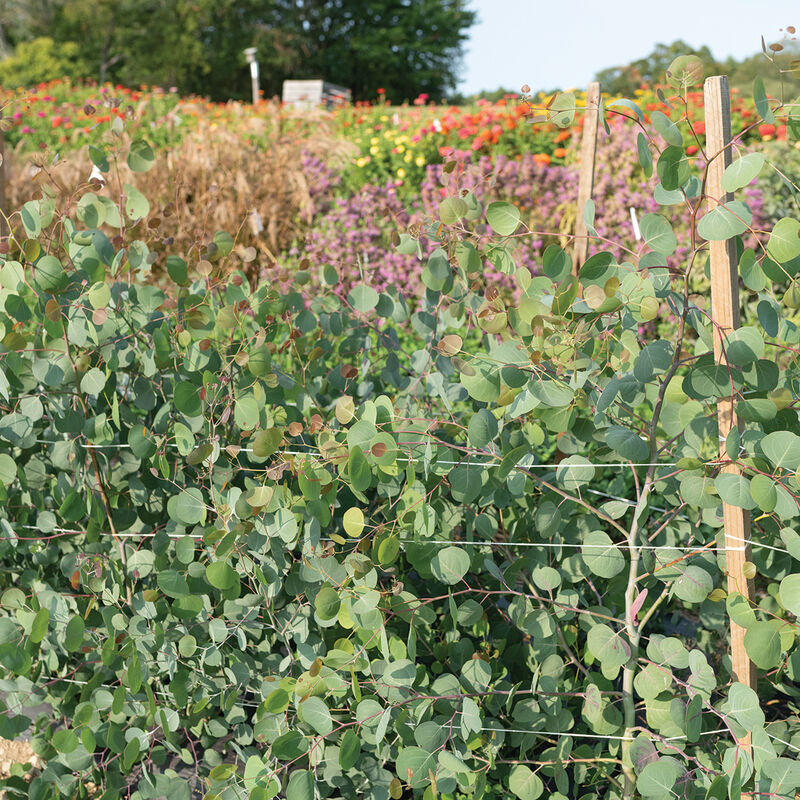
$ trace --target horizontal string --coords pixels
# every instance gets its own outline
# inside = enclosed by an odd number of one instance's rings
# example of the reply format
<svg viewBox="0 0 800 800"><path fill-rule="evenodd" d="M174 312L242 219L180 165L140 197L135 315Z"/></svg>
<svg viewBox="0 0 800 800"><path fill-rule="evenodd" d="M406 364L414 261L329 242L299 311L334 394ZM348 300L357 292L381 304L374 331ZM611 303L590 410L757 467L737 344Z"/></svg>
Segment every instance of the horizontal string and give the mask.
<svg viewBox="0 0 800 800"><path fill-rule="evenodd" d="M479 730L486 732L505 733L514 733L563 737L591 738L630 741L635 737L629 737L614 735L606 735L578 733L559 732L536 730L506 729L488 728L483 727ZM447 724L440 727L447 728Z"/></svg>
<svg viewBox="0 0 800 800"><path fill-rule="evenodd" d="M800 748L776 736L765 730L765 733L771 738L785 745L795 751L800 753Z"/></svg>
<svg viewBox="0 0 800 800"><path fill-rule="evenodd" d="M474 546L494 546L503 547L507 546L553 548L563 547L570 548L603 549L608 550L615 548L629 549L626 543L596 544L537 542L505 542L483 541L433 540L422 539L418 540L404 539L400 543L430 544ZM745 547L726 548L722 547L706 547L702 545L697 545L693 547L664 545L660 546L652 545L636 545L635 550L669 550L706 552L745 551ZM335 542L335 540L328 538L324 538L319 541Z"/></svg>
<svg viewBox="0 0 800 800"><path fill-rule="evenodd" d="M544 542L508 542L441 540L407 540L399 540L403 543L474 546L501 547L513 546L517 547L564 548L607 549L615 548L630 549L625 543L594 544ZM706 547L700 543L694 546L660 545L637 545L634 549L655 551L670 550L684 552L733 552L746 551L747 545L792 555L785 549L732 536L729 537L746 543L739 547ZM150 532L116 533L102 532L103 535L113 535L119 538L154 538L158 533ZM186 537L203 539L205 534L166 533L167 537L179 539ZM86 531L53 527L51 531L75 535L86 534ZM38 526L30 525L19 526L29 530L39 530ZM337 542L330 538L320 538L322 542Z"/></svg>
<svg viewBox="0 0 800 800"><path fill-rule="evenodd" d="M578 464L567 464L563 466L576 468L587 467L605 467L620 468L660 466L671 467L677 466L677 462L583 462ZM474 462L468 458L462 461L440 460L430 461L432 463L455 466L461 465L491 467L500 467L501 463L497 461ZM125 443L113 444L98 444L84 443L77 440L60 440L67 442L73 442L87 449L107 449L130 448L130 444ZM556 464L517 464L514 468L525 469L551 469L559 467L563 462ZM286 450L280 452L284 455L302 456L315 455L315 451L294 451ZM413 463L420 463L421 459L401 456L397 460ZM59 441L36 439L36 443L55 444ZM251 448L240 448L238 452L253 453ZM165 445L173 449L179 446L174 443Z"/></svg>
<svg viewBox="0 0 800 800"><path fill-rule="evenodd" d="M758 547L792 555L787 549L759 543L733 535L734 534L725 533L725 537L728 538L745 543L744 547L740 548L728 548L732 550L744 549L748 546Z"/></svg>
<svg viewBox="0 0 800 800"><path fill-rule="evenodd" d="M502 733L514 733L563 737L590 738L615 740L626 741L632 741L636 737L613 735L607 735L580 733L545 731L537 730L505 729L487 728L483 727L480 731ZM701 733L700 736L708 736L723 732L730 732L728 728L721 728L716 730ZM679 735L681 736L664 737L664 741L669 741L687 739L686 735ZM440 727L446 728L450 726L444 725Z"/></svg>
<svg viewBox="0 0 800 800"><path fill-rule="evenodd" d="M611 735L533 730L492 728L488 727L481 727L481 732L507 733L513 733L561 737L602 739L626 741L632 741L635 737ZM65 682L78 685L87 685L89 681L67 678L57 678L57 682ZM712 731L702 732L699 736L708 736L720 733L730 732L728 728L721 728ZM261 704L242 701L237 704L242 707L260 708ZM789 743L767 732L770 737L800 752L800 748L795 747ZM671 741L685 739L686 735L664 737L664 741ZM170 693L159 690L153 690L154 694L166 697L172 697ZM99 684L96 688L114 689L114 686L107 684ZM452 726L445 724L440 728L447 728ZM414 723L408 722L405 724L413 726ZM20 708L24 707L20 704Z"/></svg>

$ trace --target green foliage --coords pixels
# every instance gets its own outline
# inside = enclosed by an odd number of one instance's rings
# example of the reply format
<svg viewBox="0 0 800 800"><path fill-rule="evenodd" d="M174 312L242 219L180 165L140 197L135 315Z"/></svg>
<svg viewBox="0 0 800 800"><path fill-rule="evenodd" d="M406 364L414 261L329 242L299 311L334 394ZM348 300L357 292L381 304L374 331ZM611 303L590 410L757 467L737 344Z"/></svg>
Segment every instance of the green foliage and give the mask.
<svg viewBox="0 0 800 800"><path fill-rule="evenodd" d="M83 186L66 202L46 183L40 195L11 216L12 232L0 261L0 559L0 677L5 695L1 733L19 734L18 709L47 702L54 710L32 722L32 740L46 767L20 790L36 798L81 795L90 779L109 797L121 796L135 780L140 797L190 797L190 783L171 766L173 756L198 774L210 798L421 797L470 798L588 796L602 798L720 797L796 791L800 729L794 707L800 664L797 647L800 420L795 405L800 331L779 296L787 267L798 257L794 220L781 221L747 268L764 270L763 285L743 294L743 326L723 338L725 362L714 362L714 323L692 289L693 272L713 241L738 240L750 212L742 198L709 210L680 243L664 215L643 217L644 245L596 255L573 277L566 250L550 248L541 276L508 265L516 291L504 296L479 273L484 257L513 237L533 235L514 206L501 202L466 214L447 204L441 246L428 257L429 287L410 303L394 289L379 292L366 281L340 297L331 287L311 293L250 284L238 268L236 239L220 231L195 246L212 271L155 238L155 208L132 183L119 198L110 187ZM753 512L752 549L745 567L758 589L753 602L726 586L722 503ZM707 184L694 163L672 156L683 124L680 110L642 132L677 191ZM744 646L759 672L758 692L734 679L726 630L731 620L745 628ZM139 174L154 163L146 142L91 156L110 175L121 157ZM744 424L721 443L716 412L723 398L735 403ZM643 336L643 324L669 311L678 319L670 339ZM166 261L159 286L148 280L142 250ZM752 733L752 759L734 740ZM667 271L663 259L684 253ZM569 114L569 96L554 107Z"/></svg>
<svg viewBox="0 0 800 800"><path fill-rule="evenodd" d="M90 64L81 45L74 41L55 41L48 36L42 36L29 41L20 42L12 56L0 60L0 85L7 88L32 86L55 79L66 78L80 79L90 75Z"/></svg>

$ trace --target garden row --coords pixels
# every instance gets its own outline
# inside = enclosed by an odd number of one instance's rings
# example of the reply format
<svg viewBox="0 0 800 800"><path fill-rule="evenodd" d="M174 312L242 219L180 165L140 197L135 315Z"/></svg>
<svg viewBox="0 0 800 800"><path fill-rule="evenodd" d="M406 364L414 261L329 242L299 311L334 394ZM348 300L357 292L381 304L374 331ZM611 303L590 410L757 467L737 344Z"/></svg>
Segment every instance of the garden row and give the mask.
<svg viewBox="0 0 800 800"><path fill-rule="evenodd" d="M322 129L355 145L347 187L389 182L416 187L428 165L442 163L442 157L467 158L501 154L513 159L531 153L544 165L566 163L573 136L580 136L581 118L568 130L549 123L528 125L536 110L546 105L546 96L509 95L495 103L480 101L473 107L431 105L423 95L411 106L393 107L379 97L375 103L341 107L329 112L294 111L266 101L255 106L238 102L216 103L144 86L135 91L121 86L74 85L67 81L53 81L27 90L5 91L0 96L9 127L5 134L9 145L29 151L45 147L61 153L101 142L117 118L129 120L158 149L175 148L187 133L202 126L213 132L222 129L239 134L243 141L265 149L283 135L306 136L322 124ZM787 139L786 124L764 123L746 101L735 92L732 109L733 135L743 134L743 143ZM648 119L653 111L669 112L667 95L645 86L634 97ZM685 93L690 118L702 119L702 92ZM694 155L705 134L702 122L693 128L699 139L686 140L687 154ZM586 101L583 92L574 93L579 108ZM606 106L613 105L615 98L605 97Z"/></svg>
<svg viewBox="0 0 800 800"><path fill-rule="evenodd" d="M402 186L395 181L352 183L353 170L358 171L357 143L341 139L330 117L312 131L282 128L268 149L249 139L259 118L242 116L235 125L231 114L243 111L237 105L221 120L197 118L175 145L165 151L157 149L156 168L141 176L139 185L155 213L150 223L160 236L147 250L155 270L163 270L166 247L187 257L193 244L208 229L236 230L236 239L248 253L247 274L287 280L300 268L318 286L322 268L330 262L339 270L345 288L365 275L379 288L400 280L413 294L420 287L421 271L415 248L389 249L394 236L411 231L426 249L437 241L438 205L443 197L475 189L478 200L501 199L516 203L530 229L543 234L520 239L516 259L535 273L541 271L545 249L575 230L577 185L575 133L562 127L552 140L568 134L569 155L559 163L546 163L540 151L512 155L493 150L490 154L454 152L442 159L447 164L425 164ZM631 208L638 219L650 212L668 211L679 230L687 232L693 213L675 192L656 191L660 176L644 173L637 154L637 134L629 118L636 116L628 106L616 106L606 114L613 132L599 131L597 178L594 191L597 208L596 228L600 236L609 241L634 234ZM745 189L756 232L796 209L794 182L800 181L800 154L791 143L777 140L758 144L781 169L767 168ZM87 179L92 171L91 150L70 151L55 165L51 156L17 154L7 162L9 201L17 208L36 195L45 174L69 187ZM687 94L686 142L694 142L703 125L694 93ZM119 193L132 182L136 172L124 164L108 178ZM153 122L142 108L140 116L125 123L136 137ZM500 259L489 259L499 286L511 285ZM386 114L367 108L335 113L340 115L373 114L375 127ZM118 140L119 133L97 131L95 147ZM695 169L703 164L702 152L687 153L698 145L682 145ZM380 138L384 143L397 142L402 135L389 126ZM77 213L84 215L94 203L95 192L86 194ZM407 116L432 113L426 106L402 110ZM541 125L524 125L526 131L542 137ZM685 256L685 247L670 258L677 263ZM41 93L40 102L56 96ZM106 213L94 209L94 219Z"/></svg>

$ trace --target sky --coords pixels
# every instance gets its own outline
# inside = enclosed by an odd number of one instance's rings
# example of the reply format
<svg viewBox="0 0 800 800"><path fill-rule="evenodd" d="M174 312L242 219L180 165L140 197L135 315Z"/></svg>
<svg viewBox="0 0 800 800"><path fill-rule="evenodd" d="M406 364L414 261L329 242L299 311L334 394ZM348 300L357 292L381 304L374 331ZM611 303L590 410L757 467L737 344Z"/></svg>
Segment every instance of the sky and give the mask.
<svg viewBox="0 0 800 800"><path fill-rule="evenodd" d="M482 0L472 0L470 7L478 13L479 20L473 27L466 47L458 90L465 94L502 87L515 92L525 83L535 88L583 88L602 68L625 64L648 55L659 42L668 44L679 38L697 49L706 43L717 60L731 56L740 59L760 51L762 33L767 43L780 39L780 29L792 24L800 30L800 3L794 0L676 0L661 4L655 0Z"/></svg>

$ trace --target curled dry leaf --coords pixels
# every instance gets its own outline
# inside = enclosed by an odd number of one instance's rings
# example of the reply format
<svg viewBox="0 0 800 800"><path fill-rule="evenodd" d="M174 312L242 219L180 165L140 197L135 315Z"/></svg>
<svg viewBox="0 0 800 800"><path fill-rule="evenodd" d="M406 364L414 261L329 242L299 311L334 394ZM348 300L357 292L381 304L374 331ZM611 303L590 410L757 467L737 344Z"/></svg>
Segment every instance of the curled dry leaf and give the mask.
<svg viewBox="0 0 800 800"><path fill-rule="evenodd" d="M60 318L61 311L59 303L56 299L51 297L46 303L45 308L45 314L50 321L55 322Z"/></svg>
<svg viewBox="0 0 800 800"><path fill-rule="evenodd" d="M461 337L455 334L448 334L441 339L437 345L437 349L444 355L448 356L452 356L460 352L463 344L463 341Z"/></svg>
<svg viewBox="0 0 800 800"><path fill-rule="evenodd" d="M304 428L303 424L296 421L289 424L288 429L290 436L297 436L301 434Z"/></svg>

